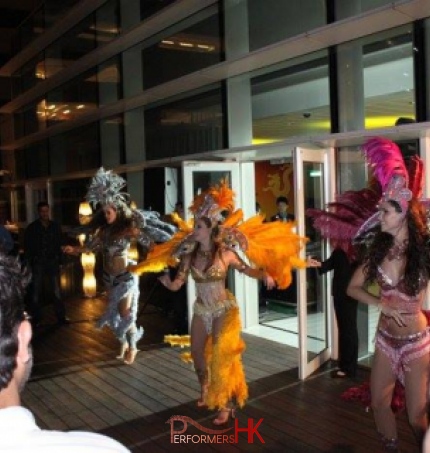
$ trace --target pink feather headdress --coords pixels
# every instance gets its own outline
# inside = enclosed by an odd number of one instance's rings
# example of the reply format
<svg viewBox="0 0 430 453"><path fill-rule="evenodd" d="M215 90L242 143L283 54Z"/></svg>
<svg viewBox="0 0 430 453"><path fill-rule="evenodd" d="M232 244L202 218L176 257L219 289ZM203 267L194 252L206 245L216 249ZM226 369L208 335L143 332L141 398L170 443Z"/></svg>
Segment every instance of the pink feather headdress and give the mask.
<svg viewBox="0 0 430 453"><path fill-rule="evenodd" d="M367 141L363 147L363 152L374 175L380 184L382 189L382 196L380 201L396 201L399 205L404 216L406 214L409 206L409 202L413 197L418 198L422 197L423 181L423 163L419 156L412 156L408 169L405 163L401 152L398 146L393 142L385 138L377 137ZM376 212L362 225L356 235L359 236L379 224L379 212ZM420 200L427 206L429 200Z"/></svg>
<svg viewBox="0 0 430 453"><path fill-rule="evenodd" d="M390 200L395 201L400 205L403 214L406 214L408 207L408 203L412 198L412 192L409 188L409 175L401 152L398 146L392 141L382 138L377 137L369 140L363 147L364 154L370 166L373 170L374 175L379 182L383 190L382 199L384 201Z"/></svg>
<svg viewBox="0 0 430 453"><path fill-rule="evenodd" d="M411 197L421 198L423 189L423 163L419 156L414 156L410 159L409 166L406 167L402 154L398 146L393 141L378 137L368 140L363 147L364 154L373 172L376 182L373 187L356 191L348 191L337 196L335 202L329 204L326 210L308 209L306 214L312 218L314 226L321 234L325 238L345 250L349 256L353 255L352 243L356 238L364 236L380 222L379 217L378 204L382 201L393 200L397 202L406 216ZM429 210L430 206L430 200L422 199L420 200Z"/></svg>

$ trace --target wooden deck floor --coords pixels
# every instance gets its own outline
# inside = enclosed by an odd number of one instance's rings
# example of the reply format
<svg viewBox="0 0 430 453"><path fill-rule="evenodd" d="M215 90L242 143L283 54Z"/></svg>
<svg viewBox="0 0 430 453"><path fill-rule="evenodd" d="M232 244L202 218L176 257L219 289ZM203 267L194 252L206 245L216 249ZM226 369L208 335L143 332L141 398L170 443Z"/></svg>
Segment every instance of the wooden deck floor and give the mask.
<svg viewBox="0 0 430 453"><path fill-rule="evenodd" d="M356 403L347 403L341 400L340 393L355 383L330 379L328 370L323 370L303 383L297 379L296 349L245 334L247 345L244 361L250 392L249 403L238 413L237 426L243 428L262 419L257 431L265 443L255 436L250 444L246 432L239 432L237 442L230 444L186 444L172 443L169 418L178 415L189 417L206 428L221 429L211 424L212 412L194 406L198 393L198 385L193 370L178 359L178 350L162 345L162 336L172 330L172 321L162 316L149 305L139 321L146 328L146 335L140 344L141 350L134 366L127 366L114 358L117 351L117 342L108 330L99 331L94 329L93 322L103 308L103 299L76 299L68 302L69 315L73 322L70 326L58 327L49 324L50 314L46 325L37 330L33 343L35 359L33 375L23 395L23 404L33 411L40 425L50 429L87 430L108 434L128 446L132 452L246 452L367 453L381 451L374 427L372 414ZM402 453L418 452L404 415L398 417ZM185 434L200 435L205 433L189 424ZM234 435L236 423L232 420L228 426L232 428L228 435ZM369 378L366 370L360 370L360 380ZM179 430L183 424L176 422L175 429Z"/></svg>

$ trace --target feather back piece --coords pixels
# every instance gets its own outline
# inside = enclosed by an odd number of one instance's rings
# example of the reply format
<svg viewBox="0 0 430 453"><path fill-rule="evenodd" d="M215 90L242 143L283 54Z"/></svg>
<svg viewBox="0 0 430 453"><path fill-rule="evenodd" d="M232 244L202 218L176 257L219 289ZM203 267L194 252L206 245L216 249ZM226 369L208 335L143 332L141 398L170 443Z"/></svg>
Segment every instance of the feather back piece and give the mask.
<svg viewBox="0 0 430 453"><path fill-rule="evenodd" d="M377 205L381 195L379 187L368 188L357 191L348 191L337 195L335 202L329 203L326 210L314 209L307 209L306 215L313 219L313 225L320 233L323 238L327 239L335 246L342 248L351 259L354 257L354 249L352 245L353 241L363 224L370 218L377 213Z"/></svg>
<svg viewBox="0 0 430 453"><path fill-rule="evenodd" d="M192 226L184 222L181 226L182 229L176 232L171 239L164 243L155 245L148 255L147 259L135 265L129 266L130 271L138 275L148 272L161 272L168 267L176 267L179 263L179 257L184 254L190 253L195 246L195 242L190 239L192 231Z"/></svg>
<svg viewBox="0 0 430 453"><path fill-rule="evenodd" d="M138 209L132 209L132 215L134 220L137 227L144 233L154 242L160 243L161 242L165 242L169 240L177 230L174 226L169 223L162 221L158 212Z"/></svg>
<svg viewBox="0 0 430 453"><path fill-rule="evenodd" d="M373 170L374 175L377 179L381 186L384 192L387 188L389 183L394 175L403 177L407 187L408 185L409 175L401 152L398 146L393 142L387 139L380 137L369 139L363 146L363 151L368 163Z"/></svg>
<svg viewBox="0 0 430 453"><path fill-rule="evenodd" d="M264 222L264 216L257 215L243 222L241 220L243 216L242 211L238 210L228 217L221 228L220 239L223 246L244 253L252 265L264 270L275 279L278 288L283 289L289 286L292 280L292 269L306 267L306 262L299 258L300 251L308 240L296 234L294 230L295 224L291 222Z"/></svg>
<svg viewBox="0 0 430 453"><path fill-rule="evenodd" d="M418 198L418 199L422 197L423 192L424 180L424 165L422 160L419 156L415 155L410 159L408 168L409 178L409 187L414 197Z"/></svg>
<svg viewBox="0 0 430 453"><path fill-rule="evenodd" d="M129 200L129 194L125 192L121 192L121 189L125 187L126 181L120 176L112 172L112 170L105 170L102 166L92 179L86 195L86 200L95 207L99 202L102 206L111 205L118 206L127 204Z"/></svg>

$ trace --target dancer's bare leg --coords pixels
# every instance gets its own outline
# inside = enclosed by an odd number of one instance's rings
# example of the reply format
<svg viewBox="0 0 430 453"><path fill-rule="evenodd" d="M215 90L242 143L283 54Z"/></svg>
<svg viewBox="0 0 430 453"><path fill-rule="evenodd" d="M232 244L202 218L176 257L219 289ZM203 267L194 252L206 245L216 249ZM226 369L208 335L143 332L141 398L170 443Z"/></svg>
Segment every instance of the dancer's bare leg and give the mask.
<svg viewBox="0 0 430 453"><path fill-rule="evenodd" d="M384 444L391 443L396 444L397 440L397 430L395 416L391 408L391 402L396 380L396 376L393 374L390 361L388 357L383 352L376 348L373 360L371 374L371 395L372 399L371 404L377 429L382 438Z"/></svg>
<svg viewBox="0 0 430 453"><path fill-rule="evenodd" d="M428 419L427 415L428 399L429 370L430 360L429 353L410 362L408 365L409 370L405 374L405 392L407 411L409 422L413 430L420 448L422 448L423 439L428 426Z"/></svg>
<svg viewBox="0 0 430 453"><path fill-rule="evenodd" d="M197 404L199 406L204 406L208 387L208 374L207 365L205 357L205 348L208 335L203 319L200 316L194 315L192 319L190 332L191 338L191 353L195 369L201 388L201 397Z"/></svg>

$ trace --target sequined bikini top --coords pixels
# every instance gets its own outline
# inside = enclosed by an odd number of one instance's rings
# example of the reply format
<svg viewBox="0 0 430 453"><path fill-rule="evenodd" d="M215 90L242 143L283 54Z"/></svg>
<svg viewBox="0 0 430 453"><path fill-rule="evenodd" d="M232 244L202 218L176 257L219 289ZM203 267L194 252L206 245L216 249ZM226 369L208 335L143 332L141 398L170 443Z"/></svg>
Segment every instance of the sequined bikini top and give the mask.
<svg viewBox="0 0 430 453"><path fill-rule="evenodd" d="M203 271L197 269L193 266L190 266L191 274L196 283L212 282L217 281L225 281L227 273L226 269L217 263L213 263L207 270Z"/></svg>
<svg viewBox="0 0 430 453"><path fill-rule="evenodd" d="M412 296L406 293L405 285L403 276L395 285L392 280L383 270L379 265L378 268L378 283L381 289L381 295L384 299L385 303L389 305L392 308L397 309L403 313L417 313L421 311L422 300L424 296L421 290L415 295Z"/></svg>

